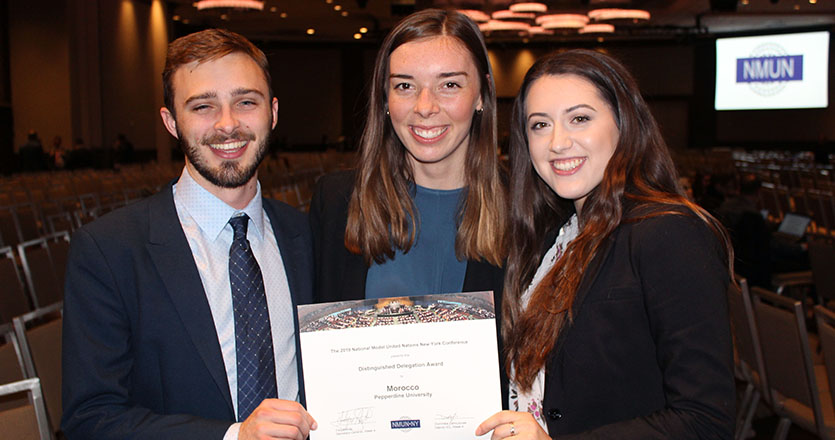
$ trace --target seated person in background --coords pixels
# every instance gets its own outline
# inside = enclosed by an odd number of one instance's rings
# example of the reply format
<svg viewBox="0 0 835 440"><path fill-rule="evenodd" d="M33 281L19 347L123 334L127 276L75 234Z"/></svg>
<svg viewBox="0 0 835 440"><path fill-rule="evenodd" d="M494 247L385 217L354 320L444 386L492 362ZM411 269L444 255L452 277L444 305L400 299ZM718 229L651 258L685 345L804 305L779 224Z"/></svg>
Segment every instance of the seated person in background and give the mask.
<svg viewBox="0 0 835 440"><path fill-rule="evenodd" d="M165 106L160 111L166 129L179 140L187 161L179 180L155 195L96 220L74 234L67 268L63 339L63 429L68 439L238 439L271 438L304 440L316 423L302 406L295 305L312 300L312 246L305 216L285 204L262 198L256 171L268 148L270 131L276 126L278 103L272 92L267 57L246 39L226 30L212 29L179 38L169 45L163 77Z"/></svg>
<svg viewBox="0 0 835 440"><path fill-rule="evenodd" d="M746 278L750 285L771 289L772 263L770 249L771 236L770 227L757 206L760 181L752 174L745 174L740 177L738 194L729 194L717 210L718 217L727 229L733 244L735 259L734 266L736 273Z"/></svg>
<svg viewBox="0 0 835 440"><path fill-rule="evenodd" d="M736 394L726 292L730 280L731 246L722 225L707 212L684 197L677 180L677 174L658 127L630 74L615 59L595 51L575 50L543 57L528 71L515 102L511 124L511 228L502 325L510 379L510 411L499 412L482 423L475 435L493 431L492 439L663 439L732 438Z"/></svg>

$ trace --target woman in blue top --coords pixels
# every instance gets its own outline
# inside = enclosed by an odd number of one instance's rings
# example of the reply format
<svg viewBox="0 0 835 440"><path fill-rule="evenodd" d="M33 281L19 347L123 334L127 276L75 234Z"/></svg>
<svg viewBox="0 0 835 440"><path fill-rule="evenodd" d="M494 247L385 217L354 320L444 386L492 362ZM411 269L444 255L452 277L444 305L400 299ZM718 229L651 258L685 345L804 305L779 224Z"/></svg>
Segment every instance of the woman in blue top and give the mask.
<svg viewBox="0 0 835 440"><path fill-rule="evenodd" d="M503 185L500 181L496 142L496 110L495 89L484 40L476 24L458 12L429 9L408 16L389 33L377 55L371 87L366 124L360 143L360 159L357 169L320 178L311 204L310 219L314 235L316 271L315 299L320 302L382 297L493 290L498 300L501 296L506 208Z"/></svg>

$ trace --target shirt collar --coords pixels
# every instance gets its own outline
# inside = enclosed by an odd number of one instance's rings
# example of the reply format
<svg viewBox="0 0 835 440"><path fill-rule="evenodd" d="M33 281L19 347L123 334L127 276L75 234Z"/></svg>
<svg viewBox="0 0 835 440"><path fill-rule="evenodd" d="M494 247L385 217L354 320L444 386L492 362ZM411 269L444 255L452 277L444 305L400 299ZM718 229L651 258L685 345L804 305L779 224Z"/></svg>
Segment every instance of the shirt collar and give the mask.
<svg viewBox="0 0 835 440"><path fill-rule="evenodd" d="M173 187L173 191L175 202L184 208L194 220L205 235L215 241L231 217L246 213L250 219L249 224L254 230L258 238L263 238L264 222L260 182L257 182L257 193L244 209L238 210L230 206L212 194L193 179L185 166L180 177Z"/></svg>

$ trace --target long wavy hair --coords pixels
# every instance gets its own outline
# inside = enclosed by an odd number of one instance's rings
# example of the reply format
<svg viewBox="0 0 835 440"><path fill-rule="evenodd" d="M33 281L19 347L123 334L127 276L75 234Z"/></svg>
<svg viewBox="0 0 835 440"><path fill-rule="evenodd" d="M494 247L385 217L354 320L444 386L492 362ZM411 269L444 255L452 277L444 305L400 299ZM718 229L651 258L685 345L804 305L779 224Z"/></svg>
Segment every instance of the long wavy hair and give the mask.
<svg viewBox="0 0 835 440"><path fill-rule="evenodd" d="M507 349L506 366L509 373L513 364L513 380L524 390L529 390L536 375L544 365L561 331L570 324L573 304L585 271L605 240L621 224L661 215L692 215L704 221L724 246L731 274L733 260L727 234L721 224L703 209L686 199L678 183L677 173L659 129L631 74L615 58L590 50L572 50L546 56L538 60L528 71L514 104L511 125L510 235L513 239L510 245L504 291L502 332ZM522 309L520 300L540 263L543 236L561 225L574 211L572 201L560 198L534 171L529 153L526 126L526 97L531 86L537 79L550 75L576 75L593 85L612 111L619 131L618 143L605 169L602 181L588 196L579 215L581 227L579 235L567 246L563 255L534 290L526 308Z"/></svg>
<svg viewBox="0 0 835 440"><path fill-rule="evenodd" d="M405 43L438 36L448 36L457 39L469 53L478 73L483 111L474 112L465 162L466 195L460 203L455 250L459 259L484 259L495 265L501 265L505 256L505 236L507 211L504 185L500 182L496 135L496 95L492 72L483 38L476 24L464 15L451 10L427 9L408 16L395 27L384 40L376 58L367 113L367 120L360 142L361 155L353 193L350 200L344 246L351 252L363 255L367 264L384 262L386 258L394 258L395 248L407 252L414 243L418 225L410 190L413 173L404 145L395 133L387 112L390 57L394 50Z"/></svg>

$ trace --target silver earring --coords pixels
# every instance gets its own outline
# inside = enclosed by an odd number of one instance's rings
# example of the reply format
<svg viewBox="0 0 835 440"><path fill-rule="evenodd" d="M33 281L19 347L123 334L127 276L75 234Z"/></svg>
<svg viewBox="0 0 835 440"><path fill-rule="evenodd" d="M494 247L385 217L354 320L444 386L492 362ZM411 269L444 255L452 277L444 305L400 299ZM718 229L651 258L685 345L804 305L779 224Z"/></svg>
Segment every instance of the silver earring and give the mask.
<svg viewBox="0 0 835 440"><path fill-rule="evenodd" d="M484 110L483 108L480 108L476 110L476 112L479 116L480 115L482 114Z"/></svg>
<svg viewBox="0 0 835 440"><path fill-rule="evenodd" d="M390 115L390 113L387 109L386 111L386 115Z"/></svg>

